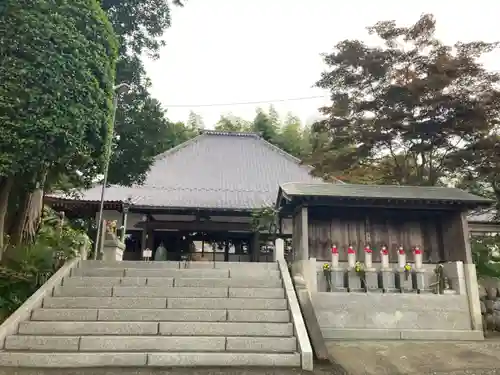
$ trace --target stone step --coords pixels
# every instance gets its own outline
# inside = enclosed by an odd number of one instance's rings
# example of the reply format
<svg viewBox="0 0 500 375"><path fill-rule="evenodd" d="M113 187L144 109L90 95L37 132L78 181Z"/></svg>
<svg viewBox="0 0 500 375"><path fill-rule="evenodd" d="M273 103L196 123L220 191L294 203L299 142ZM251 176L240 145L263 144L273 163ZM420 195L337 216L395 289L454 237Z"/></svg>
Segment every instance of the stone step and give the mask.
<svg viewBox="0 0 500 375"><path fill-rule="evenodd" d="M168 298L168 308L177 309L208 309L249 310L287 310L288 307L286 299L270 299L248 298Z"/></svg>
<svg viewBox="0 0 500 375"><path fill-rule="evenodd" d="M120 297L212 297L254 298L285 298L284 291L282 288L215 288L193 287L159 287L147 286L143 287L129 286L101 287L96 286L84 287L63 286L55 289L53 295L59 297L109 297L113 296Z"/></svg>
<svg viewBox="0 0 500 375"><path fill-rule="evenodd" d="M173 269L169 268L161 269L148 269L132 268L128 269L110 268L76 268L71 271L71 276L109 277L172 277L177 278L181 277L188 278L225 278L230 277L239 278L243 277L246 278L250 277L261 278L280 278L280 271L276 270L258 269L239 269L235 270L227 269Z"/></svg>
<svg viewBox="0 0 500 375"><path fill-rule="evenodd" d="M139 261L131 261L117 262L96 260L81 261L80 268L131 268L154 269L166 268L175 269L180 269L185 267L189 269L258 269L278 270L278 266L276 262L204 262L200 262L196 261L190 262L167 261L155 261L151 262Z"/></svg>
<svg viewBox="0 0 500 375"><path fill-rule="evenodd" d="M42 307L47 308L56 308L60 309L71 308L81 309L90 308L119 308L154 309L167 308L167 299L165 298L124 297L46 297L44 299Z"/></svg>
<svg viewBox="0 0 500 375"><path fill-rule="evenodd" d="M290 322L290 316L289 311L285 310L206 310L184 309L92 309L37 309L32 312L31 321L158 321L198 321L202 322L221 321L246 322Z"/></svg>
<svg viewBox="0 0 500 375"><path fill-rule="evenodd" d="M177 278L159 277L78 277L68 277L63 280L63 286L99 286L103 287L112 286L169 286L192 287L229 287L274 288L282 287L282 282L280 278L267 278L263 277L259 278L255 277L221 278Z"/></svg>
<svg viewBox="0 0 500 375"><path fill-rule="evenodd" d="M110 352L95 353L73 352L56 353L40 352L0 352L0 366L18 368L100 368L111 367L115 368L126 367L239 367L247 366L252 367L300 367L301 363L300 353L252 353L244 352L232 353L228 352L220 353L188 353L176 352L150 353Z"/></svg>
<svg viewBox="0 0 500 375"><path fill-rule="evenodd" d="M159 335L184 336L271 336L275 337L282 336L293 336L293 325L290 323L254 323L220 322L187 322L183 323L175 322L159 322Z"/></svg>
<svg viewBox="0 0 500 375"><path fill-rule="evenodd" d="M286 299L240 298L166 298L140 297L46 297L43 302L43 308L58 309L90 309L94 308L101 309L161 309L167 307L171 309L203 309L218 310L222 309L229 310L287 310L288 307Z"/></svg>
<svg viewBox="0 0 500 375"><path fill-rule="evenodd" d="M54 296L65 297L146 297L224 297L228 297L229 292L227 288L207 288L185 287L159 287L147 286L143 287L131 286L99 287L81 287L63 286L54 290Z"/></svg>
<svg viewBox="0 0 500 375"><path fill-rule="evenodd" d="M132 322L87 321L73 322L66 321L52 322L28 321L20 323L18 333L21 335L48 335L52 336L91 335L112 335L135 336L153 335L184 336L271 336L275 337L282 336L293 336L293 325L290 323L265 323L255 322L251 323L225 322Z"/></svg>
<svg viewBox="0 0 500 375"><path fill-rule="evenodd" d="M157 335L159 331L159 324L156 322L109 322L101 321L97 322L93 321L75 322L64 321L54 322L27 321L20 323L18 331L19 335L61 335L65 336L70 335L125 335L129 336L134 335Z"/></svg>
<svg viewBox="0 0 500 375"><path fill-rule="evenodd" d="M195 287L238 287L261 288L277 288L282 287L282 283L281 279L272 277L270 278L245 277L220 278L175 278L174 283L175 286ZM158 279L149 278L147 282L151 285L154 285Z"/></svg>
<svg viewBox="0 0 500 375"><path fill-rule="evenodd" d="M187 336L71 336L34 336L16 335L6 337L5 346L6 351L38 351L89 352L134 352L138 351L159 352L222 352L226 351L233 352L261 352L292 353L297 350L296 339L292 337L230 337L202 336L191 337Z"/></svg>

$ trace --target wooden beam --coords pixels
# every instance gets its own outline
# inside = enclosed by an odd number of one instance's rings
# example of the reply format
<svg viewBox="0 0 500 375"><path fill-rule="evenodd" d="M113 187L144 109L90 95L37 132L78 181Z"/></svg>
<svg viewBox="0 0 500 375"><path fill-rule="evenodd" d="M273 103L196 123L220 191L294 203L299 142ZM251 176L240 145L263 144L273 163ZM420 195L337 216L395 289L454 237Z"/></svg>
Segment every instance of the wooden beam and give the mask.
<svg viewBox="0 0 500 375"><path fill-rule="evenodd" d="M222 231L233 231L252 232L252 228L250 223L229 223L206 221L180 222L170 221L152 221L147 223L147 227L154 230L159 230L163 229L168 230L193 231L199 232ZM144 228L146 224L145 222L139 222L134 226L138 228Z"/></svg>

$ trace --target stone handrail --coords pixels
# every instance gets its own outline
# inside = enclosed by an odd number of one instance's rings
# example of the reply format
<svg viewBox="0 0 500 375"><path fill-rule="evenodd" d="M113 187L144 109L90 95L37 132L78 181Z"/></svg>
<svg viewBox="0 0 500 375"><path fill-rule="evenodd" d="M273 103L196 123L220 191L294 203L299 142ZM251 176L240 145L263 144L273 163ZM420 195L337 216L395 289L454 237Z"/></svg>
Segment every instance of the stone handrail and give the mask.
<svg viewBox="0 0 500 375"><path fill-rule="evenodd" d="M64 277L68 276L73 268L77 267L80 261L79 256L67 262L45 283L32 295L11 315L0 325L0 349L3 349L5 344L5 340L7 336L15 334L17 331L20 323L29 319L33 310L41 306L44 298L52 293L53 289L57 286L60 285Z"/></svg>
<svg viewBox="0 0 500 375"><path fill-rule="evenodd" d="M313 354L311 345L305 324L295 291L285 259L279 259L277 261L282 278L294 328L296 338L298 342L298 346L301 357L301 365L304 370L309 371L313 371Z"/></svg>

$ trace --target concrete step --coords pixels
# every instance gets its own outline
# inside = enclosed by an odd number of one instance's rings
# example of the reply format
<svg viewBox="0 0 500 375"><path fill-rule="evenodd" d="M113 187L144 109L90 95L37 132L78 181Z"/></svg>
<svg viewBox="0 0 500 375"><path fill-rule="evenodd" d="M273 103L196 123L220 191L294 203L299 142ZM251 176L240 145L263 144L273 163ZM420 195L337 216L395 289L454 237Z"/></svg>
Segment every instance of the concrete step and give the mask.
<svg viewBox="0 0 500 375"><path fill-rule="evenodd" d="M72 352L56 353L30 352L0 352L0 366L4 367L25 368L96 368L111 367L115 368L126 367L238 367L246 366L251 367L300 367L301 363L300 354L296 353L251 353L245 352L231 353L227 352L221 353L185 353L179 352L147 353L114 352L90 353L76 353Z"/></svg>
<svg viewBox="0 0 500 375"><path fill-rule="evenodd" d="M288 307L286 299L240 298L166 298L141 297L45 297L42 308L69 309L73 308L78 309L137 309L161 309L167 307L171 309L203 309L218 310L222 309L237 310L287 310Z"/></svg>
<svg viewBox="0 0 500 375"><path fill-rule="evenodd" d="M53 322L28 321L20 323L18 331L19 335L63 335L61 336L75 335L157 335L159 326L158 322L107 322L103 321L95 322L96 321L74 322L65 321Z"/></svg>
<svg viewBox="0 0 500 375"><path fill-rule="evenodd" d="M167 308L167 298L146 298L142 297L138 298L134 297L46 297L44 299L42 308L56 308L60 309L73 308L79 309L92 308L122 308L155 309Z"/></svg>
<svg viewBox="0 0 500 375"><path fill-rule="evenodd" d="M95 286L87 287L62 286L54 289L54 296L63 297L109 297L113 296L120 297L215 297L250 298L285 298L284 290L281 288L218 288L192 287L158 287L148 286L144 287L128 286L102 287Z"/></svg>
<svg viewBox="0 0 500 375"><path fill-rule="evenodd" d="M227 297L229 293L227 288L207 288L185 287L159 287L147 286L143 287L131 286L99 287L95 286L91 287L84 287L62 286L54 290L54 296L65 297L109 297L113 296L118 297L208 297Z"/></svg>
<svg viewBox="0 0 500 375"><path fill-rule="evenodd" d="M271 336L275 337L284 336L293 336L293 325L290 323L257 323L215 322L187 322L183 323L175 322L159 322L159 335L184 336Z"/></svg>
<svg viewBox="0 0 500 375"><path fill-rule="evenodd" d="M244 277L243 276L236 278L235 277L229 278L174 278L174 286L195 287L238 287L261 288L277 288L282 287L282 282L280 278L270 277L272 278ZM161 280L149 278L148 280L148 284L152 285Z"/></svg>
<svg viewBox="0 0 500 375"><path fill-rule="evenodd" d="M246 322L290 322L290 315L288 310L207 310L185 309L75 309L37 309L32 312L31 321L148 321L198 321L202 322L221 321Z"/></svg>
<svg viewBox="0 0 500 375"><path fill-rule="evenodd" d="M246 310L287 310L288 307L286 299L270 299L248 298L168 298L168 308L179 309L220 309L239 310L237 309Z"/></svg>
<svg viewBox="0 0 500 375"><path fill-rule="evenodd" d="M80 351L95 352L134 352L138 351L159 352L222 352L226 351L233 352L261 352L292 353L296 351L296 339L292 337L230 337L198 336L194 337L182 336L89 336L32 336L16 335L6 337L5 347L6 351L35 351L76 352Z"/></svg>
<svg viewBox="0 0 500 375"><path fill-rule="evenodd" d="M263 269L278 270L277 262L210 262L206 261L202 262L197 261L187 262L187 267L186 266L186 262L162 261L153 262L137 261L111 262L90 260L81 262L80 268L131 268L154 269L165 268L178 269L182 268L195 269Z"/></svg>
<svg viewBox="0 0 500 375"><path fill-rule="evenodd" d="M132 268L128 269L110 268L76 268L71 271L71 276L109 277L148 277L201 278L225 278L229 277L240 278L246 278L250 277L259 278L280 278L280 273L278 270L256 269L248 269L250 270L240 269L235 270L227 269L173 269L169 268L159 269L150 269Z"/></svg>
<svg viewBox="0 0 500 375"><path fill-rule="evenodd" d="M29 321L20 323L18 333L21 335L48 335L52 336L91 335L117 335L130 336L151 335L186 336L271 336L275 337L282 336L293 336L293 325L290 323L260 323L255 322L251 323L225 322L145 322L117 322L101 321L71 322L67 321L51 322Z"/></svg>
<svg viewBox="0 0 500 375"><path fill-rule="evenodd" d="M98 286L102 287L115 286L161 286L198 287L229 287L274 288L282 287L282 282L280 278L250 277L226 278L196 278L198 277L188 278L148 277L75 277L64 278L63 283L64 286Z"/></svg>

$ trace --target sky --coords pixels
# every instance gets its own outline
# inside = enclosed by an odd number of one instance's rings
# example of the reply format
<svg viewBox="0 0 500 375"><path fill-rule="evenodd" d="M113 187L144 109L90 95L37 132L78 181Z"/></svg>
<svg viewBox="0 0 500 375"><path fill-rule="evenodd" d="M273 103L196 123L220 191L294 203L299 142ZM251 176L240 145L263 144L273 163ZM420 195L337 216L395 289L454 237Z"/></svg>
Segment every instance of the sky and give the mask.
<svg viewBox="0 0 500 375"><path fill-rule="evenodd" d="M172 25L163 36L167 45L160 50L160 58L154 61L145 58L147 72L152 81L152 95L162 103L171 121L186 121L191 110L203 117L206 128L213 128L221 115L231 113L249 120L254 119L256 107L268 108L272 103L283 118L289 111L308 123L319 117L318 108L328 103L328 92L312 87L325 69L320 53L332 52L335 44L344 39L359 39L375 43L367 37L366 27L382 20L394 20L402 24L413 24L422 13L433 13L437 20L437 35L445 42L451 44L457 41L482 40L491 42L500 40L500 29L497 25L500 2L488 0L465 1L437 0L402 1L386 0L353 0L347 1L318 0L187 0L185 7L172 9ZM494 52L483 61L489 69L500 70L500 53Z"/></svg>

